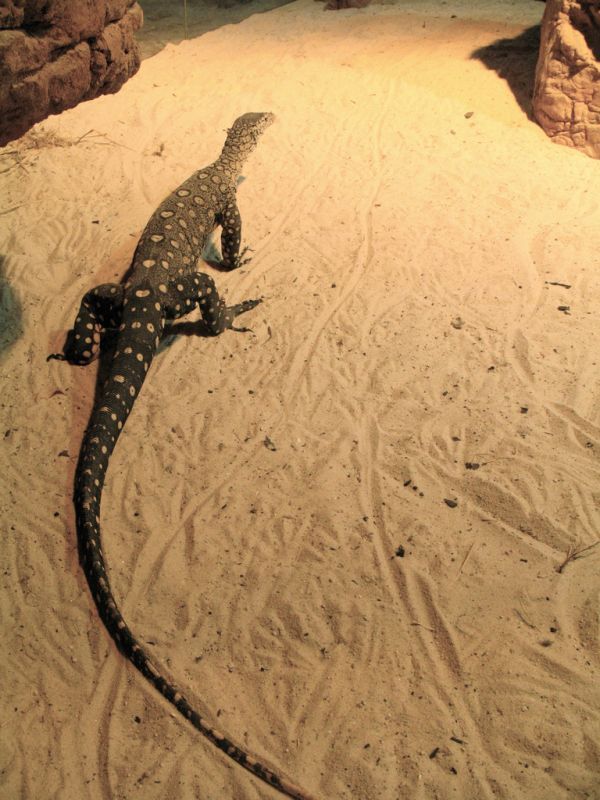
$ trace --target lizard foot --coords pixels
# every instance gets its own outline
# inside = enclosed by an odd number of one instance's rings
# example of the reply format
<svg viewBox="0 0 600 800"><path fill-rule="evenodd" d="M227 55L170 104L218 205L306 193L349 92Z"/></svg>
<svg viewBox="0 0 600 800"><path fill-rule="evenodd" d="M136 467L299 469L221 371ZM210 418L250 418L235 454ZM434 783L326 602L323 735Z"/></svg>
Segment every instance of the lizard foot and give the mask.
<svg viewBox="0 0 600 800"><path fill-rule="evenodd" d="M236 317L254 308L262 302L262 298L259 299L247 300L235 305L230 306L226 309L227 327L228 328L237 332L250 332L251 328L241 327L237 327L233 325L233 322Z"/></svg>
<svg viewBox="0 0 600 800"><path fill-rule="evenodd" d="M232 270L238 269L251 262L252 258L251 256L244 258L247 253L253 252L252 248L245 246L239 253L235 255L230 263L222 262L222 266L229 271L234 271Z"/></svg>
<svg viewBox="0 0 600 800"><path fill-rule="evenodd" d="M262 298L257 299L245 300L238 304L228 307L228 311L232 313L234 318L235 317L254 308L262 302Z"/></svg>

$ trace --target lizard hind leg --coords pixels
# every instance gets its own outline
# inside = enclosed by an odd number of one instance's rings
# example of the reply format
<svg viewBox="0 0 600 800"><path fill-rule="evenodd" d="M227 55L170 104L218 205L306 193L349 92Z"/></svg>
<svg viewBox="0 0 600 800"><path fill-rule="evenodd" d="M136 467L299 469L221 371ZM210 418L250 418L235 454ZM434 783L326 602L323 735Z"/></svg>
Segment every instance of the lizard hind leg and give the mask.
<svg viewBox="0 0 600 800"><path fill-rule="evenodd" d="M98 353L101 333L105 329L118 327L121 321L124 295L124 287L118 284L102 284L87 292L82 299L80 307L72 329L68 333L62 353L53 354L49 355L47 360L54 359L67 361L72 364L84 366L92 362Z"/></svg>

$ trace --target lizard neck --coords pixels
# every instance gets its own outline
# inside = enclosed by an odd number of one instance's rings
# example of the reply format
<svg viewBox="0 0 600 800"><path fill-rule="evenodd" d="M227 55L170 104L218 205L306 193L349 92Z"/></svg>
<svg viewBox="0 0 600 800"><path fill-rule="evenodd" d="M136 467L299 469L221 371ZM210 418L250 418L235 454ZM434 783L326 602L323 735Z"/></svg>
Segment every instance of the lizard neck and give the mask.
<svg viewBox="0 0 600 800"><path fill-rule="evenodd" d="M240 177L244 165L247 159L257 146L257 139L250 133L242 131L235 131L231 130L228 135L220 155L216 163L223 165L234 177Z"/></svg>

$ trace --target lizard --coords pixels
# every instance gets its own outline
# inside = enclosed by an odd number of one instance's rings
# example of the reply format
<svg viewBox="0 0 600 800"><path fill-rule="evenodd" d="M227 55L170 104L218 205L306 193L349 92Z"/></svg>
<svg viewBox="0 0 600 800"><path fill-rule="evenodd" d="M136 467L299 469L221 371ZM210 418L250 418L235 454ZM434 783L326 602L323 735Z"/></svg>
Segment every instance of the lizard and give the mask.
<svg viewBox="0 0 600 800"><path fill-rule="evenodd" d="M212 277L195 269L211 233L220 225L222 259L215 265L226 271L238 268L250 260L241 244L241 220L236 200L236 188L244 162L254 149L261 134L275 120L272 113L246 113L234 120L217 161L194 173L159 205L144 228L134 253L131 266L121 284L105 283L84 294L73 328L68 331L62 353L54 353L47 357L83 367L98 357L102 333L116 328L115 350L83 436L74 481L74 501L79 560L101 620L119 650L178 712L224 753L270 786L296 800L314 800L309 794L241 748L201 716L149 656L124 619L113 595L101 544L100 523L101 494L110 457L156 353L166 322L185 316L197 306L209 333L216 336L228 329L244 333L248 328L234 326L235 317L256 307L262 300L249 300L227 307L219 295Z"/></svg>

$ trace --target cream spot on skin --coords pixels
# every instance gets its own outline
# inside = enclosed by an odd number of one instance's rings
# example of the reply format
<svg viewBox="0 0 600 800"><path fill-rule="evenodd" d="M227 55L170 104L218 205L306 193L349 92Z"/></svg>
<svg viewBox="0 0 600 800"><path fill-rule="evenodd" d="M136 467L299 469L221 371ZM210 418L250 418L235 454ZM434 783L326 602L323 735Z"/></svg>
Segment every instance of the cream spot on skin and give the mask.
<svg viewBox="0 0 600 800"><path fill-rule="evenodd" d="M163 241L164 237L163 235L155 234L154 234L150 237L153 242L158 242L156 243Z"/></svg>
<svg viewBox="0 0 600 800"><path fill-rule="evenodd" d="M169 210L165 210L161 212L160 211L160 216L165 219L172 217L174 214L174 212Z"/></svg>
<svg viewBox="0 0 600 800"><path fill-rule="evenodd" d="M180 208L184 208L184 203L180 202L179 203L178 201L176 205Z"/></svg>
<svg viewBox="0 0 600 800"><path fill-rule="evenodd" d="M150 292L149 290L137 290L135 294L136 294L137 297L142 298L147 296L151 293ZM155 263L154 261L153 264Z"/></svg>
<svg viewBox="0 0 600 800"><path fill-rule="evenodd" d="M144 267L148 268L153 267L156 263L156 261L152 259L147 259L142 262ZM139 293L135 293L139 296L143 296L144 295L139 295Z"/></svg>
<svg viewBox="0 0 600 800"><path fill-rule="evenodd" d="M127 346L129 347L124 348L124 351L122 351L126 354L129 354L133 352L131 347Z"/></svg>
<svg viewBox="0 0 600 800"><path fill-rule="evenodd" d="M134 386L130 386L129 391L130 395L133 396L135 395L135 388Z"/></svg>
<svg viewBox="0 0 600 800"><path fill-rule="evenodd" d="M177 284L177 290L181 292L182 291L184 290L184 286L181 284Z"/></svg>
<svg viewBox="0 0 600 800"><path fill-rule="evenodd" d="M138 321L136 321L131 324L132 329L137 329L141 328L141 323Z"/></svg>
<svg viewBox="0 0 600 800"><path fill-rule="evenodd" d="M169 231L172 230L173 226L172 224L168 224L166 225L165 226L165 230Z"/></svg>
<svg viewBox="0 0 600 800"><path fill-rule="evenodd" d="M148 331L150 332L154 332L155 330L155 328L153 324L152 323L148 323L147 326Z"/></svg>
<svg viewBox="0 0 600 800"><path fill-rule="evenodd" d="M173 247L177 249L180 247L179 243L175 240L171 240L171 242L170 242Z"/></svg>
<svg viewBox="0 0 600 800"><path fill-rule="evenodd" d="M189 196L190 192L189 190L185 189L181 189L177 191L177 195L181 197L185 197Z"/></svg>
<svg viewBox="0 0 600 800"><path fill-rule="evenodd" d="M142 360L143 362L143 355L141 353L137 353L136 355L136 359L141 362Z"/></svg>
<svg viewBox="0 0 600 800"><path fill-rule="evenodd" d="M125 380L124 376L120 375L115 375L114 377L114 381L120 383L124 383L125 381Z"/></svg>
<svg viewBox="0 0 600 800"><path fill-rule="evenodd" d="M161 261L161 266L165 269L169 269L169 265L168 261L164 260Z"/></svg>
<svg viewBox="0 0 600 800"><path fill-rule="evenodd" d="M187 222L183 219L179 219L178 222L179 225L184 228L187 228Z"/></svg>
<svg viewBox="0 0 600 800"><path fill-rule="evenodd" d="M159 287L158 286L160 292L165 293L167 292L167 288L166 285L162 284L160 284Z"/></svg>
<svg viewBox="0 0 600 800"><path fill-rule="evenodd" d="M161 309L161 307L159 303L157 303L159 302L155 303L155 309L158 311L162 310Z"/></svg>

